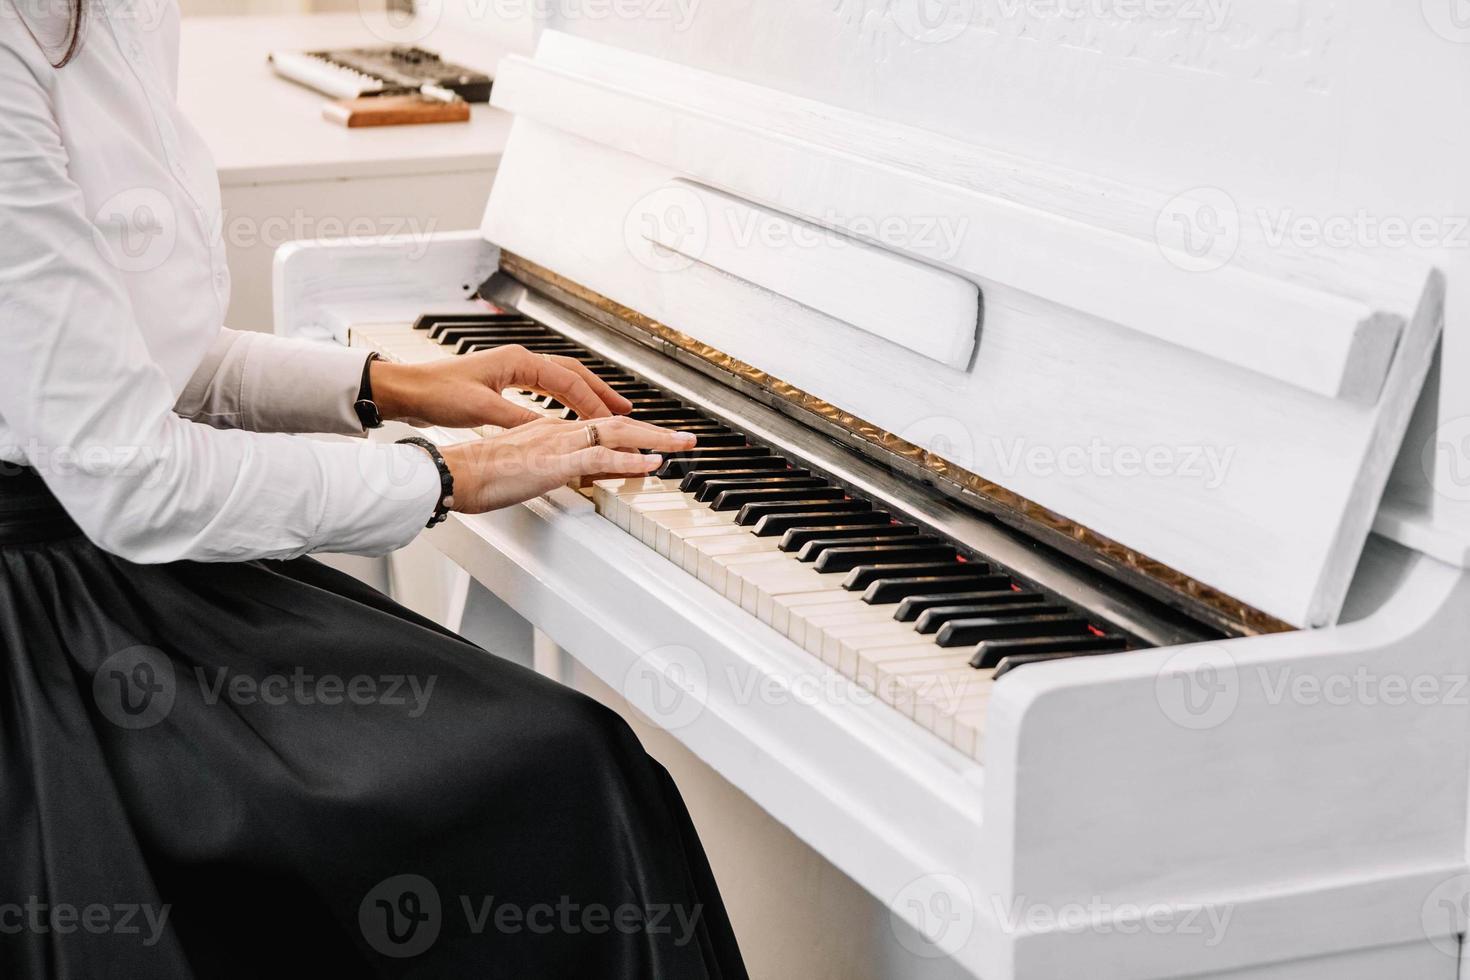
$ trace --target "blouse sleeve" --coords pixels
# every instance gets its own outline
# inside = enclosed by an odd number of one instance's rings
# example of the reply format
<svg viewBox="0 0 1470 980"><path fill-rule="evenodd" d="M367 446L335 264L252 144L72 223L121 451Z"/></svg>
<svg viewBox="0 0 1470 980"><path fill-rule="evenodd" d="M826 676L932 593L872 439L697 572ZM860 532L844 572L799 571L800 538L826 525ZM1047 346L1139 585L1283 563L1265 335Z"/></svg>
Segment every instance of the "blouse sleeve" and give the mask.
<svg viewBox="0 0 1470 980"><path fill-rule="evenodd" d="M17 47L0 42L0 321L0 419L11 443L2 454L32 464L85 534L101 548L136 562L290 557L315 550L378 554L407 543L431 515L438 492L437 473L427 454L412 446L316 441L295 436L216 428L178 416L168 378L150 357L119 271L87 217L82 191L68 174L68 160L41 76Z"/></svg>
<svg viewBox="0 0 1470 980"><path fill-rule="evenodd" d="M219 428L237 428L260 432L327 433L361 435L364 431L353 407L361 382L367 353L326 343L223 328L173 407L177 414Z"/></svg>

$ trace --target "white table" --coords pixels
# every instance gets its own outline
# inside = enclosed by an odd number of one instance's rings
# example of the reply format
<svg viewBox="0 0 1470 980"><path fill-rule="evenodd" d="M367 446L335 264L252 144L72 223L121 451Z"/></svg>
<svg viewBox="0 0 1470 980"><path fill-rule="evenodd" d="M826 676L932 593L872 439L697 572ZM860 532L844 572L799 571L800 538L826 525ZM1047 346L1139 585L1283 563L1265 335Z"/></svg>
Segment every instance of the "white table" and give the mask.
<svg viewBox="0 0 1470 980"><path fill-rule="evenodd" d="M510 115L483 105L474 106L470 123L348 129L321 119L323 96L277 77L265 59L273 49L312 49L384 43L356 13L259 17L186 17L181 32L180 105L213 150L220 176L225 214L223 228L234 285L228 324L239 329L271 330L271 256L276 247L288 240L459 230L477 227L508 134ZM419 43L447 58L492 74L503 50L486 37L439 29Z"/></svg>

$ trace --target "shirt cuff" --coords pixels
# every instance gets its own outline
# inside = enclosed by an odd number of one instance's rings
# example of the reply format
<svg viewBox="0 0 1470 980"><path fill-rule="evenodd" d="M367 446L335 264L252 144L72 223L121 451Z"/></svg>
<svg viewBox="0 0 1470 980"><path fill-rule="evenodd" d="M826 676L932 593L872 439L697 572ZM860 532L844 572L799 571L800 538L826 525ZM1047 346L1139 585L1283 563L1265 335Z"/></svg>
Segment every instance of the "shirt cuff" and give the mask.
<svg viewBox="0 0 1470 980"><path fill-rule="evenodd" d="M245 427L255 431L308 432L362 435L364 429L354 409L368 352L329 344L264 336L249 348L242 383L241 401L245 412Z"/></svg>
<svg viewBox="0 0 1470 980"><path fill-rule="evenodd" d="M385 554L408 544L428 523L441 497L441 483L438 470L430 456L417 446L371 442L332 444L330 448L344 453L327 468L328 483L322 520L312 550L374 556Z"/></svg>

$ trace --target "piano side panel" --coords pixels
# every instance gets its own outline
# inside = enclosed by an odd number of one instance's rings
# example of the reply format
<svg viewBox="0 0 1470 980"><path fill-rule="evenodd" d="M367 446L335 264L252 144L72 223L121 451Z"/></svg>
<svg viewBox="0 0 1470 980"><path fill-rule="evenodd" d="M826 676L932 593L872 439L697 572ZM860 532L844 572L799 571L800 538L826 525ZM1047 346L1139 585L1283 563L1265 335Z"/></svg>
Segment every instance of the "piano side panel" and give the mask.
<svg viewBox="0 0 1470 980"><path fill-rule="evenodd" d="M1467 776L1464 636L1470 627L1470 579L1452 569L1379 540L1364 562L1407 564L1387 600L1366 620L1326 631L1246 639L1019 671L992 701L987 758L986 836L981 859L1006 866L1003 895L1050 908L1099 901L1106 910L1168 901L1232 914L1219 943L1206 944L1210 932L1158 934L1043 930L1020 939L1016 976L1067 976L1081 963L1095 976L1174 976L1181 962L1200 972L1271 962L1289 947L1296 956L1401 943L1448 940L1455 930L1434 900L1463 873Z"/></svg>
<svg viewBox="0 0 1470 980"><path fill-rule="evenodd" d="M642 161L520 118L486 216L485 231L504 247L688 334L1128 546L1291 623L1334 619L1342 595L1331 596L1323 614L1319 594L1329 558L1353 564L1369 517L1359 518L1357 543L1346 557L1333 554L1376 422L1377 410L1319 396L982 280L986 306L978 355L971 371L950 370L890 343L698 265L652 271L626 243L624 223L640 197L675 175Z"/></svg>

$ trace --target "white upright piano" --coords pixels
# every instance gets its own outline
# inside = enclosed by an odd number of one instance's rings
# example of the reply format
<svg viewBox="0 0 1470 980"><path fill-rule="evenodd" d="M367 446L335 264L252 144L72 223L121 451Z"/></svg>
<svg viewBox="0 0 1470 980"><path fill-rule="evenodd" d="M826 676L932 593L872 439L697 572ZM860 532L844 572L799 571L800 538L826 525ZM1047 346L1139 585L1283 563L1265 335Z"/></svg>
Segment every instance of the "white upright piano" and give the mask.
<svg viewBox="0 0 1470 980"><path fill-rule="evenodd" d="M643 481L601 481L437 529L429 539L576 659L915 929L926 949L987 980L1076 978L1457 979L1470 885L1466 838L1470 737L1470 356L1469 128L1470 36L1450 0L1160 0L1156 3L953 0L757 0L692 7L651 2L642 17L551 16L532 56L501 63L493 99L516 119L480 230L422 240L289 245L276 259L277 331L359 345L411 361L507 342L579 357L632 398L641 417L699 431L702 444ZM554 415L562 406L519 392L521 402Z"/></svg>

